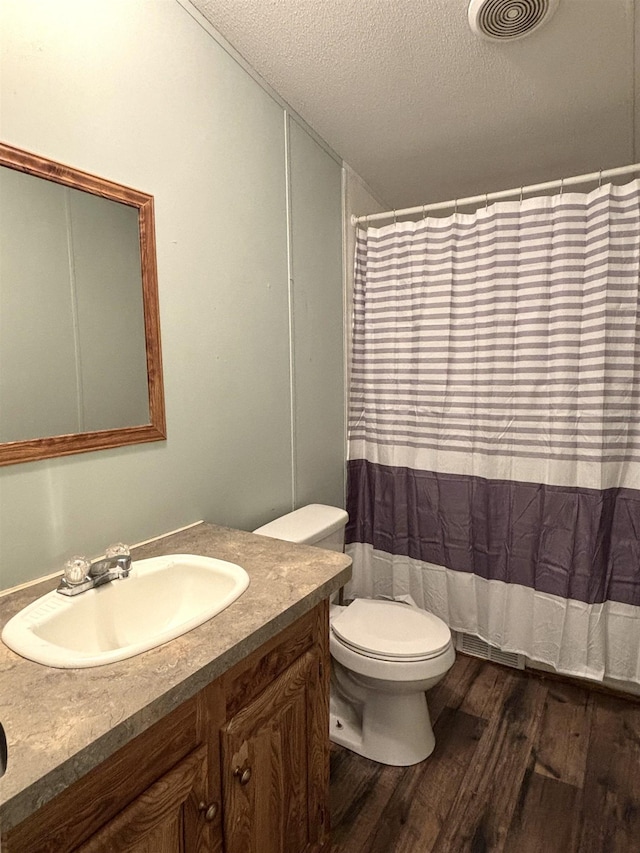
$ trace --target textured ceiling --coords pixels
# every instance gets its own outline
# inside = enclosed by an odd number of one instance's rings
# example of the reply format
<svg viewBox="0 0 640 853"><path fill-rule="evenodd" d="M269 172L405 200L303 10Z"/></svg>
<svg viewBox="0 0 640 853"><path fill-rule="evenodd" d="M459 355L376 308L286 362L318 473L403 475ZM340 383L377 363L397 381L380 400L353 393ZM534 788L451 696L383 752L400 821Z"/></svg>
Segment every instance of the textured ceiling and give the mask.
<svg viewBox="0 0 640 853"><path fill-rule="evenodd" d="M467 0L192 0L193 4L262 77L353 167L388 206L397 208L491 191L635 162L640 151L634 151L635 91L634 80L639 64L634 52L634 0L562 0L552 20L525 39L504 44L489 42L472 35L467 23Z"/></svg>

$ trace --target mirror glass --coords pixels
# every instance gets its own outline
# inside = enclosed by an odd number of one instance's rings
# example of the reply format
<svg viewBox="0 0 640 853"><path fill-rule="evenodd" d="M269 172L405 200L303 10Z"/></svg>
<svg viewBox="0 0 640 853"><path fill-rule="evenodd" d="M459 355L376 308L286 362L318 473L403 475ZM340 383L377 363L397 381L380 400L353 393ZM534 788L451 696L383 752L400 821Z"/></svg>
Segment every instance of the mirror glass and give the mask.
<svg viewBox="0 0 640 853"><path fill-rule="evenodd" d="M0 464L48 457L165 438L152 197L0 143Z"/></svg>

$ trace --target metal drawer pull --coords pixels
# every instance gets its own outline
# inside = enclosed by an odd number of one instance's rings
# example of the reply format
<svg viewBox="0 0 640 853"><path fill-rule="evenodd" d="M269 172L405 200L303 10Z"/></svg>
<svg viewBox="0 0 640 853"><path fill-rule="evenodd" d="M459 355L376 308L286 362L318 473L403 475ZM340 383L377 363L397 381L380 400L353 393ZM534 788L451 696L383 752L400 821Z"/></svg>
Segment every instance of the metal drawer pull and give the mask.
<svg viewBox="0 0 640 853"><path fill-rule="evenodd" d="M218 804L215 802L207 806L207 804L203 802L200 802L198 807L200 812L204 814L204 819L209 822L213 821L216 817L218 812Z"/></svg>
<svg viewBox="0 0 640 853"><path fill-rule="evenodd" d="M251 767L238 767L234 770L233 774L239 781L240 784L244 786L250 781L251 777Z"/></svg>

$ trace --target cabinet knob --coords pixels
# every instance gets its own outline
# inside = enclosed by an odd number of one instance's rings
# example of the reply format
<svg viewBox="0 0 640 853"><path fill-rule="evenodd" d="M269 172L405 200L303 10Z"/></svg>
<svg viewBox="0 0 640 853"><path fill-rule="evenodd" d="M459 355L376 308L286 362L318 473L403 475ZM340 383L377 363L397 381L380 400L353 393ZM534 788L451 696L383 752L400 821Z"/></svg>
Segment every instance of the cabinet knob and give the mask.
<svg viewBox="0 0 640 853"><path fill-rule="evenodd" d="M218 804L215 802L209 805L203 802L200 802L198 807L200 812L204 814L204 819L209 822L213 821L216 817L218 812Z"/></svg>
<svg viewBox="0 0 640 853"><path fill-rule="evenodd" d="M251 768L247 766L248 767L236 767L233 773L234 777L236 777L241 785L247 785L251 778Z"/></svg>

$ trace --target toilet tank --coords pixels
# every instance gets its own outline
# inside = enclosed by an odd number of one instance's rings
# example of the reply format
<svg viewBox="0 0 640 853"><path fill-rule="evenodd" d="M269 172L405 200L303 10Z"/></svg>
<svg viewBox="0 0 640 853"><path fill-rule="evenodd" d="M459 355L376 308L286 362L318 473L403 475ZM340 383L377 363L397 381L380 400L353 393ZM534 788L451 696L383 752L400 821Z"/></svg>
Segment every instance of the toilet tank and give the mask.
<svg viewBox="0 0 640 853"><path fill-rule="evenodd" d="M254 533L300 544L308 544L335 551L343 551L344 543L344 533L348 515L344 510L331 506L319 504L312 504L300 508L256 529Z"/></svg>

